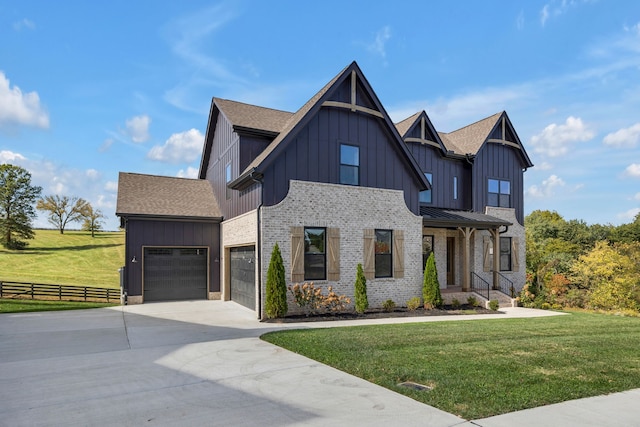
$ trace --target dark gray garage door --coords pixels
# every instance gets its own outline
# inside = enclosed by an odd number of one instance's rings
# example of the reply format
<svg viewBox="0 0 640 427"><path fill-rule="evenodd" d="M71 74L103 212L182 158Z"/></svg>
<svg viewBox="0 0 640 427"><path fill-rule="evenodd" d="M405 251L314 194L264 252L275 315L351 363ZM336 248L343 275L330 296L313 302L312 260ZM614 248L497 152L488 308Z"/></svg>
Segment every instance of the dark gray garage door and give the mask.
<svg viewBox="0 0 640 427"><path fill-rule="evenodd" d="M201 248L145 248L144 261L144 301L156 301L202 299L207 299L207 269L208 250Z"/></svg>
<svg viewBox="0 0 640 427"><path fill-rule="evenodd" d="M256 292L255 281L255 250L253 246L230 248L230 299L250 309L255 310L255 296Z"/></svg>

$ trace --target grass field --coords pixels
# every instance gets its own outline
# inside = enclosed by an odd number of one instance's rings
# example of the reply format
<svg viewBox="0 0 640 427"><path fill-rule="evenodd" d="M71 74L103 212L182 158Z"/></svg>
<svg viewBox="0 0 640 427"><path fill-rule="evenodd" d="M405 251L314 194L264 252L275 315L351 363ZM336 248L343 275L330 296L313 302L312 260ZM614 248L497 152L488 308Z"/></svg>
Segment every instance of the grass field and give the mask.
<svg viewBox="0 0 640 427"><path fill-rule="evenodd" d="M270 342L467 419L475 419L568 400L611 393L640 387L640 354L637 349L640 338L640 319L588 313L572 313L568 315L547 318L444 322L287 331L266 334L261 338ZM419 391L397 385L405 380L432 387L431 391Z"/></svg>
<svg viewBox="0 0 640 427"><path fill-rule="evenodd" d="M116 304L99 303L91 302L61 301L24 300L20 299L0 299L0 313L18 313L27 312L50 311L69 310L86 309L108 307L118 305Z"/></svg>
<svg viewBox="0 0 640 427"><path fill-rule="evenodd" d="M36 283L120 288L118 270L124 263L124 232L97 232L94 239L89 232L67 230L63 235L56 230L35 230L35 239L28 241L29 245L24 251L10 251L0 247L0 280Z"/></svg>

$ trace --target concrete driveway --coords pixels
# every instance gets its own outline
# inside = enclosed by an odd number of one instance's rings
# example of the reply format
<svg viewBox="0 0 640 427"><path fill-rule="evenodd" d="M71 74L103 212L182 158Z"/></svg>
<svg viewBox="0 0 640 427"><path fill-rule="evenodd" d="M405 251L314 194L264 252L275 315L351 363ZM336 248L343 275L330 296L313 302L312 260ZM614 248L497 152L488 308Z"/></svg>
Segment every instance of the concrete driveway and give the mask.
<svg viewBox="0 0 640 427"><path fill-rule="evenodd" d="M295 425L392 425L449 426L536 425L536 420L581 420L574 416L586 407L585 419L600 422L590 413L595 407L589 398L584 404L556 405L533 416L525 411L470 423L457 417L259 340L260 335L269 330L310 325L278 325L257 323L253 313L236 304L216 301L191 301L75 311L0 315L0 425L17 426L194 425L251 425L272 426ZM551 314L547 312L514 309L505 317L526 317ZM639 414L624 410L612 425L625 425L625 420L636 422ZM613 401L620 407L637 400L639 391L632 391ZM611 407L612 400L604 399L605 409ZM342 322L330 322L327 326L339 326Z"/></svg>

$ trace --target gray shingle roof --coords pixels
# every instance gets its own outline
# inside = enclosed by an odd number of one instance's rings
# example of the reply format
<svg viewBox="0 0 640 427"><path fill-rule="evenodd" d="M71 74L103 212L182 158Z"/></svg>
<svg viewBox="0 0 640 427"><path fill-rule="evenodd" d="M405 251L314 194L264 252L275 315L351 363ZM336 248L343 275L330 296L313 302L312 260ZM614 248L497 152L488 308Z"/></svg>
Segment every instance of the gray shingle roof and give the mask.
<svg viewBox="0 0 640 427"><path fill-rule="evenodd" d="M219 98L214 98L214 102L233 125L249 129L254 129L276 133L280 133L294 113L267 108L243 103Z"/></svg>
<svg viewBox="0 0 640 427"><path fill-rule="evenodd" d="M149 216L195 218L221 218L222 214L213 193L211 185L208 180L202 180L168 177L121 172L119 176L116 216Z"/></svg>
<svg viewBox="0 0 640 427"><path fill-rule="evenodd" d="M409 129L414 123L421 114L421 112L417 112L411 116L395 124L396 128L401 136L404 137L406 133Z"/></svg>
<svg viewBox="0 0 640 427"><path fill-rule="evenodd" d="M491 116L452 132L448 133L438 133L448 150L451 150L460 155L469 154L477 154L484 143L488 138L490 133L503 113L499 112Z"/></svg>

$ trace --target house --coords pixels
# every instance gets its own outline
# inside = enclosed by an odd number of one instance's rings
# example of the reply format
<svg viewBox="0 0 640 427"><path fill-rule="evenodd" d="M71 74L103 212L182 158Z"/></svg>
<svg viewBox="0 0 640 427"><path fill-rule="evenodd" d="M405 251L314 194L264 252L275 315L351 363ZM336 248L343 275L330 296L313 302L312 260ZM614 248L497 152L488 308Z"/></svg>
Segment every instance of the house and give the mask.
<svg viewBox="0 0 640 427"><path fill-rule="evenodd" d="M420 295L425 258L434 251L442 290L487 294L491 288L510 294L522 288L525 278L523 172L532 165L505 111L450 133L437 132L424 110L395 125L355 61L341 71L296 112L292 113L216 98L212 100L198 180L120 173L117 212L126 231L126 265L122 276L129 304L154 300L202 298L233 300L263 315L266 274L271 253L276 242L281 250L289 283L313 282L318 286L332 286L337 293L352 296L357 264L362 263L367 282L369 305L378 307L389 298L403 306L408 299Z"/></svg>

